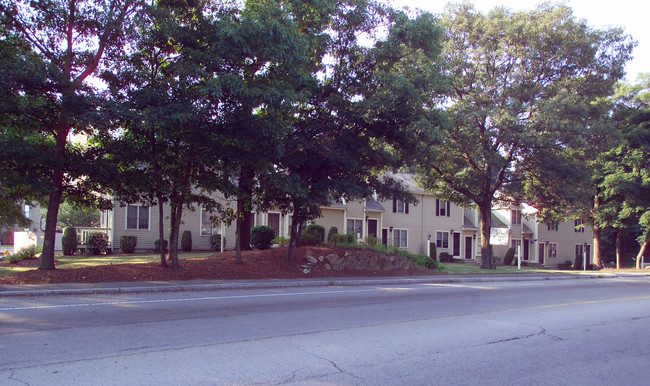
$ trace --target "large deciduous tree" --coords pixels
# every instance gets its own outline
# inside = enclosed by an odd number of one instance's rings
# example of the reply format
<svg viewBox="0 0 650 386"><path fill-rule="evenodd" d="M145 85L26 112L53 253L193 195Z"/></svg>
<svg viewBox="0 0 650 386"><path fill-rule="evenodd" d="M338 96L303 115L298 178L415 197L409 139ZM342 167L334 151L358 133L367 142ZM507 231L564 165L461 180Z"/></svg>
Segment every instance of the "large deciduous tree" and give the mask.
<svg viewBox="0 0 650 386"><path fill-rule="evenodd" d="M302 224L320 215L320 207L342 198L347 200L362 199L375 193L384 198L398 197L410 201L414 199L396 182L382 177L383 172L400 167L415 156L416 143L431 142L430 134L439 122L439 115L433 108L436 92L440 82L440 72L430 65L439 58L441 31L432 15L422 14L413 18L372 1L352 0L323 3L328 7L304 9L295 4L296 17L310 45L312 54L310 71L314 80L305 91L308 97L297 106L293 123L284 140L284 150L275 173L263 179L264 197L269 202L292 214L288 259L293 261Z"/></svg>
<svg viewBox="0 0 650 386"><path fill-rule="evenodd" d="M86 197L89 192L82 192L78 181L90 170L84 162L83 148L71 145L70 134L90 133L92 129L90 114L96 107L95 88L90 80L106 60L121 50L127 36L127 27L141 5L139 0L70 1L56 0L38 1L11 0L0 3L0 11L8 33L15 34L29 45L36 58L24 57L27 68L37 61L43 62L43 72L37 75L41 81L38 91L41 95L41 111L29 116L32 133L50 145L44 149L49 155L47 164L38 165L44 172L40 181L48 188L46 225L43 248L39 269L54 270L54 245L58 211L62 199L67 192Z"/></svg>
<svg viewBox="0 0 650 386"><path fill-rule="evenodd" d="M592 102L612 94L614 83L624 75L624 65L630 56L632 44L620 29L597 30L576 19L569 7L544 4L531 11L514 12L498 7L486 14L478 13L469 3L450 5L441 19L448 35L443 50L448 75L452 78L448 96L449 125L440 133L441 139L421 164L421 181L425 187L457 203L477 206L480 213L481 268L495 268L489 246L491 209L497 199L516 197L525 184L531 163L541 166L566 157L565 152L582 146L592 120ZM558 169L558 177L566 173Z"/></svg>
<svg viewBox="0 0 650 386"><path fill-rule="evenodd" d="M650 73L640 76L640 82L633 86L621 85L618 90L613 118L624 139L623 144L598 156L598 167L595 180L600 190L602 202L601 210L597 214L597 220L603 227L613 227L618 230L617 245L617 266L620 255L620 243L623 230L637 224L643 229L640 239L640 249L636 258L636 267L640 268L642 257L648 254L650 238Z"/></svg>

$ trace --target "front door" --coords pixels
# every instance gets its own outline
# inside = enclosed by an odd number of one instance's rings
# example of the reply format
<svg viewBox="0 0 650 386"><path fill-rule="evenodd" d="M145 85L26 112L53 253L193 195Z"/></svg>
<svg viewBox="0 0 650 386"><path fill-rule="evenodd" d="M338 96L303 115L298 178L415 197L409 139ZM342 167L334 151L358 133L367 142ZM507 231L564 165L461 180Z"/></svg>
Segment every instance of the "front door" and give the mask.
<svg viewBox="0 0 650 386"><path fill-rule="evenodd" d="M277 237L281 236L280 231L280 214L278 213L268 213L268 226L274 229L276 237Z"/></svg>
<svg viewBox="0 0 650 386"><path fill-rule="evenodd" d="M473 258L472 254L473 244L473 238L471 237L465 237L465 259L471 259Z"/></svg>
<svg viewBox="0 0 650 386"><path fill-rule="evenodd" d="M387 246L388 236L388 229L384 228L382 230L382 236L381 241L384 246Z"/></svg>
<svg viewBox="0 0 650 386"><path fill-rule="evenodd" d="M369 236L373 236L374 238L378 238L378 220L376 219L369 219L368 222L368 234Z"/></svg>
<svg viewBox="0 0 650 386"><path fill-rule="evenodd" d="M453 256L460 256L460 233L455 232L452 236L452 250Z"/></svg>
<svg viewBox="0 0 650 386"><path fill-rule="evenodd" d="M528 261L529 259L529 249L530 243L528 239L524 239L523 242L523 260Z"/></svg>
<svg viewBox="0 0 650 386"><path fill-rule="evenodd" d="M545 244L540 242L538 245L538 256L539 264L544 264L545 250Z"/></svg>

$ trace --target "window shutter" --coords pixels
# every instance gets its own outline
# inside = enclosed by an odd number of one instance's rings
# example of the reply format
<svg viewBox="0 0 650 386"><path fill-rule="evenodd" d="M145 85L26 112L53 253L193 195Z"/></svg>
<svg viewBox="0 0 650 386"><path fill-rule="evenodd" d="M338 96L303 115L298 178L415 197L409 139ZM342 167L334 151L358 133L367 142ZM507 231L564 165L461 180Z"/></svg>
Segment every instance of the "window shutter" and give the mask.
<svg viewBox="0 0 650 386"><path fill-rule="evenodd" d="M447 217L450 217L450 203L451 202L447 201L446 213Z"/></svg>
<svg viewBox="0 0 650 386"><path fill-rule="evenodd" d="M439 216L439 206L440 202L439 199L436 199L436 216Z"/></svg>
<svg viewBox="0 0 650 386"><path fill-rule="evenodd" d="M405 213L408 214L409 212L409 205L406 201L405 206Z"/></svg>
<svg viewBox="0 0 650 386"><path fill-rule="evenodd" d="M396 213L397 209L397 202L395 198L393 200L393 205L392 209L393 213Z"/></svg>

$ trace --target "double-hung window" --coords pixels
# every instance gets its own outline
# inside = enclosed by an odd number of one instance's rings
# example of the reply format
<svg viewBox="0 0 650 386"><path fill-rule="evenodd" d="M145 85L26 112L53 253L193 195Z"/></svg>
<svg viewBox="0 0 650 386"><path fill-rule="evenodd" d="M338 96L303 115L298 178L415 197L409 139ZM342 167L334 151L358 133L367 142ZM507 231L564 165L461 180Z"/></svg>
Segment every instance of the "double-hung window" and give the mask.
<svg viewBox="0 0 650 386"><path fill-rule="evenodd" d="M557 258L558 244L556 243L549 243L548 248L548 257L551 258Z"/></svg>
<svg viewBox="0 0 650 386"><path fill-rule="evenodd" d="M394 229L393 232L393 244L395 247L402 248L406 248L408 247L407 242L407 230L405 229Z"/></svg>
<svg viewBox="0 0 650 386"><path fill-rule="evenodd" d="M547 224L547 230L550 231L558 231L558 223L550 223L552 224Z"/></svg>
<svg viewBox="0 0 650 386"><path fill-rule="evenodd" d="M126 229L129 230L149 230L149 208L144 206L138 205L127 205L126 210L127 214Z"/></svg>
<svg viewBox="0 0 650 386"><path fill-rule="evenodd" d="M436 232L436 247L439 248L449 248L449 233L447 232L443 232L440 231Z"/></svg>
<svg viewBox="0 0 650 386"><path fill-rule="evenodd" d="M511 224L514 225L521 225L521 210L517 209L513 209L512 211L511 209Z"/></svg>
<svg viewBox="0 0 650 386"><path fill-rule="evenodd" d="M408 214L409 212L409 205L408 203L401 200L395 199L393 199L393 213L403 213Z"/></svg>
<svg viewBox="0 0 650 386"><path fill-rule="evenodd" d="M574 232L579 233L583 233L585 232L584 225L584 220L580 219L576 219L574 222Z"/></svg>
<svg viewBox="0 0 650 386"><path fill-rule="evenodd" d="M214 222L213 221L213 217L212 213L202 208L201 211L201 223L200 236L210 236L218 233Z"/></svg>
<svg viewBox="0 0 650 386"><path fill-rule="evenodd" d="M355 235L357 238L361 238L362 234L362 220L360 219L354 219L348 218L347 221L347 229L346 233L349 234Z"/></svg>
<svg viewBox="0 0 650 386"><path fill-rule="evenodd" d="M445 217L450 217L450 212L451 206L449 201L445 201L438 199L436 199L436 216Z"/></svg>

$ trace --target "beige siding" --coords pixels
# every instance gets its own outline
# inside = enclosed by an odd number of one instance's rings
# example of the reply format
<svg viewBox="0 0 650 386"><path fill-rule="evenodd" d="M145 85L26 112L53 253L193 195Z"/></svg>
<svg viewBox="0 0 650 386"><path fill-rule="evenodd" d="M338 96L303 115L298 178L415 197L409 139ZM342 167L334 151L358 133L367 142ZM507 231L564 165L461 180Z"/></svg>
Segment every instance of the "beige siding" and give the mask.
<svg viewBox="0 0 650 386"><path fill-rule="evenodd" d="M137 241L136 252L148 252L153 251L155 240L159 239L159 215L158 206L149 207L149 229L126 229L127 207L116 203L113 212L113 240L115 240L113 247L114 251L119 251L119 246L121 235L129 235L137 237ZM200 209L197 207L194 211L186 210L183 211L182 220L179 236L179 244L184 231L189 230L192 235L192 250L205 251L210 250L209 242L210 236L202 236L200 231L201 227L201 220ZM225 225L219 226L214 230L218 233L224 232L226 244L225 249L233 249L235 244L235 224L229 226ZM170 207L166 204L163 208L165 240L169 238L170 218Z"/></svg>

